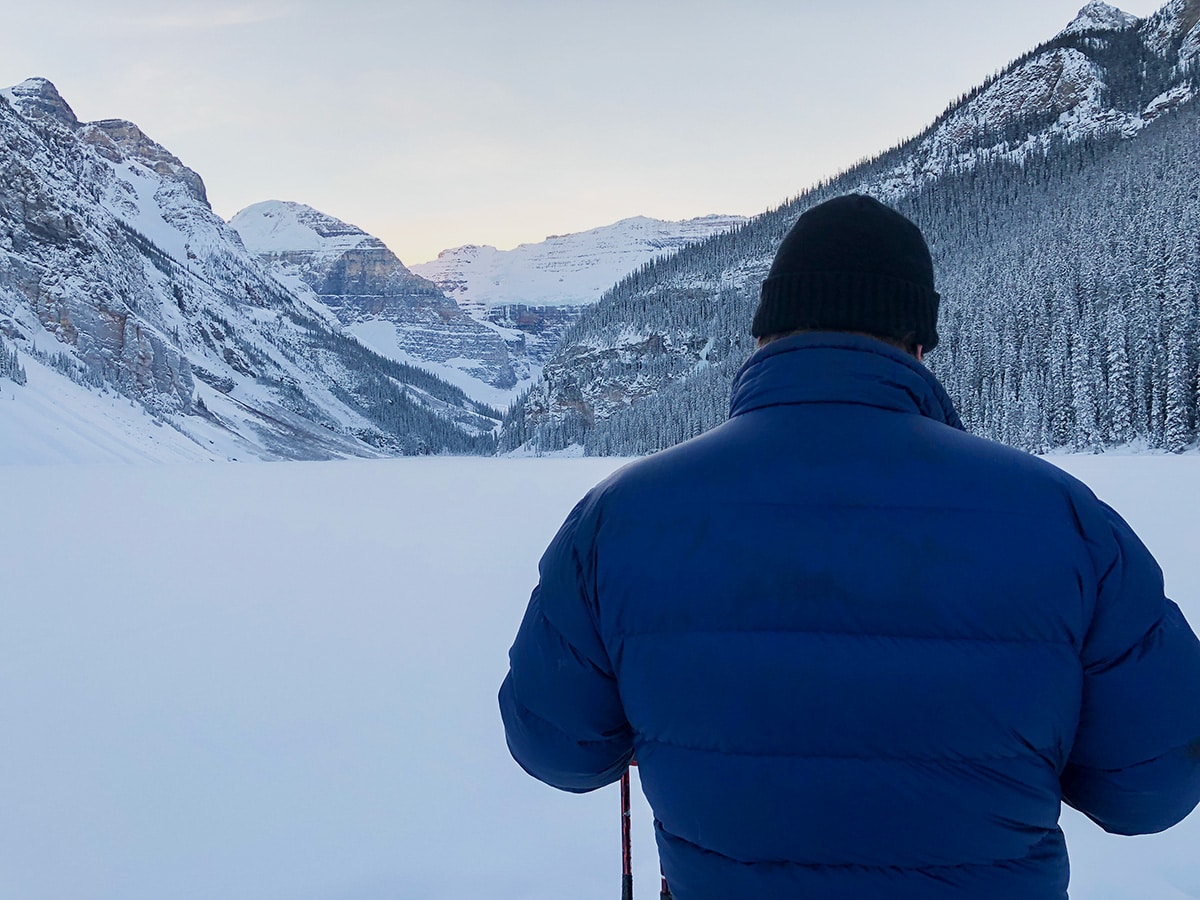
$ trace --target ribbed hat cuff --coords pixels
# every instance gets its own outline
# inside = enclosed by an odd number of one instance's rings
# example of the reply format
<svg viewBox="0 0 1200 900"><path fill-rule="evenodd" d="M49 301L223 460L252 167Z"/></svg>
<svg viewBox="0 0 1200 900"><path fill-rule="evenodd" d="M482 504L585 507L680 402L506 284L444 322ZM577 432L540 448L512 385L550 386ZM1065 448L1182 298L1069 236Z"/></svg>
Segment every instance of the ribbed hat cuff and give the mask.
<svg viewBox="0 0 1200 900"><path fill-rule="evenodd" d="M912 282L882 274L861 271L849 272L801 271L767 278L762 284L761 301L753 321L751 333L755 338L802 329L842 331L859 331L871 334L900 337L912 331L925 351L933 350L938 341L936 323L940 298L938 294Z"/></svg>

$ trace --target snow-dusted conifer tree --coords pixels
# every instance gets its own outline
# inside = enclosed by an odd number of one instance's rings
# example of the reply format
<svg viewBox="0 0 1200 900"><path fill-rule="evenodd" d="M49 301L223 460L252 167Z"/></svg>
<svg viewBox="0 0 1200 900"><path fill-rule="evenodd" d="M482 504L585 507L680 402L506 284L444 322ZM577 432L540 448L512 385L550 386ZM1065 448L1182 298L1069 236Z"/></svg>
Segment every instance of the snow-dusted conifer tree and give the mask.
<svg viewBox="0 0 1200 900"><path fill-rule="evenodd" d="M1131 377L1126 340L1126 320L1119 304L1114 304L1109 313L1106 331L1108 373L1107 388L1107 397L1110 420L1110 439L1117 444L1127 443L1133 439L1134 433L1131 386Z"/></svg>
<svg viewBox="0 0 1200 900"><path fill-rule="evenodd" d="M20 362L17 348L8 349L2 336L0 336L0 377L9 379L18 385L25 385L27 380L26 372Z"/></svg>
<svg viewBox="0 0 1200 900"><path fill-rule="evenodd" d="M1192 382L1194 365L1190 357L1187 338L1189 318L1181 313L1172 325L1168 341L1167 385L1165 395L1166 406L1163 444L1165 449L1171 452L1182 452L1191 443L1194 431L1192 420L1194 409L1192 402L1195 396L1195 386Z"/></svg>

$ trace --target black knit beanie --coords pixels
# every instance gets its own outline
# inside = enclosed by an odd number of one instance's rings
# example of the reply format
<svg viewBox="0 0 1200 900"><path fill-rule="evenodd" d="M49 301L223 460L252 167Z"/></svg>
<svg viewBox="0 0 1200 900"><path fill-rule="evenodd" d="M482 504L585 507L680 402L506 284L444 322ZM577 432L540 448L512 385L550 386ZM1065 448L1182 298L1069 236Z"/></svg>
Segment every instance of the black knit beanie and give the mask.
<svg viewBox="0 0 1200 900"><path fill-rule="evenodd" d="M752 324L752 336L761 337L800 329L861 332L897 340L913 335L926 352L938 345L936 325L940 297L935 290L931 256L920 230L906 217L870 197L849 194L823 203L805 212L782 241L761 291L761 300Z"/></svg>

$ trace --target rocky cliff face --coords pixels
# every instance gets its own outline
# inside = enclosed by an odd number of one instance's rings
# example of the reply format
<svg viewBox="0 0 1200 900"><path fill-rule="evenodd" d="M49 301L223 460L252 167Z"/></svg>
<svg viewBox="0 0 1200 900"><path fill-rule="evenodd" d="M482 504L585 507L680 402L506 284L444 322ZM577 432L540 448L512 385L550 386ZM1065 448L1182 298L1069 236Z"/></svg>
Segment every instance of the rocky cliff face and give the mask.
<svg viewBox="0 0 1200 900"><path fill-rule="evenodd" d="M239 212L230 222L248 249L279 278L300 291L307 290L361 341L386 356L425 367L451 377L457 374L503 392L516 386L517 378L503 334L468 315L436 285L410 271L383 242L359 229L303 204L267 200Z"/></svg>
<svg viewBox="0 0 1200 900"><path fill-rule="evenodd" d="M413 309L436 309L451 315L458 311L454 303L446 299L437 286L411 272L381 241L356 227L302 204L267 200L242 210L229 222L246 248L286 277L298 276L326 306L346 322L381 316L404 316Z"/></svg>
<svg viewBox="0 0 1200 900"><path fill-rule="evenodd" d="M115 120L82 124L48 80L32 79L0 93L0 327L16 350L97 391L119 391L162 421L200 442L216 431L246 454L270 458L308 458L425 449L467 449L493 426L488 414L451 386L366 352L332 320L266 272L208 205L202 178L131 123Z"/></svg>
<svg viewBox="0 0 1200 900"><path fill-rule="evenodd" d="M192 410L194 384L189 364L165 335L179 324L164 315L128 222L108 212L130 186L117 175L128 163L118 144L105 137L106 159L88 151L92 145L77 135L104 136L97 126L81 126L71 109L46 80L31 80L0 94L0 132L5 140L0 169L0 315L9 320L9 329L25 341L54 336L94 381L110 383L134 396L156 413L188 413ZM184 178L204 192L199 177L179 165L180 186Z"/></svg>

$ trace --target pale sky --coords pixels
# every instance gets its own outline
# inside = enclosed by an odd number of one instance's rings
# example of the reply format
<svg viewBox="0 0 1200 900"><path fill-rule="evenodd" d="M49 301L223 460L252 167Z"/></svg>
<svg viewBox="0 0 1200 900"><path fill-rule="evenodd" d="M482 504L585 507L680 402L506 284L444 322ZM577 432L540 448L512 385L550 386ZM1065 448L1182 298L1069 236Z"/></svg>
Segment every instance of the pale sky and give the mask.
<svg viewBox="0 0 1200 900"><path fill-rule="evenodd" d="M711 213L755 214L922 129L953 100L1015 57L1057 34L1085 0L820 0L663 0L239 0L0 0L0 87L37 75L51 79L82 120L130 119L203 176L215 211L226 218L255 201L278 199L305 202L378 235L408 264L426 261L445 248L473 242L506 248L639 215L676 220ZM1163 5L1157 0L1127 0L1121 8L1144 17Z"/></svg>

